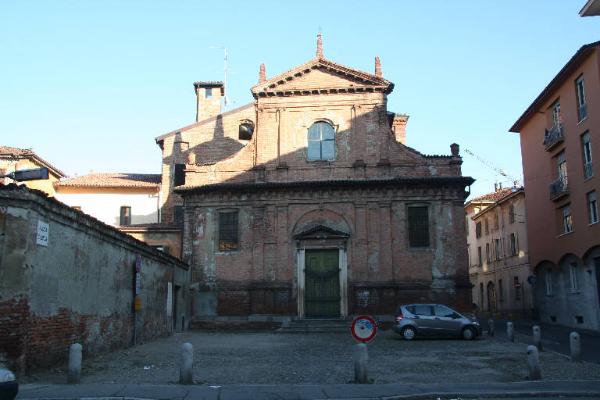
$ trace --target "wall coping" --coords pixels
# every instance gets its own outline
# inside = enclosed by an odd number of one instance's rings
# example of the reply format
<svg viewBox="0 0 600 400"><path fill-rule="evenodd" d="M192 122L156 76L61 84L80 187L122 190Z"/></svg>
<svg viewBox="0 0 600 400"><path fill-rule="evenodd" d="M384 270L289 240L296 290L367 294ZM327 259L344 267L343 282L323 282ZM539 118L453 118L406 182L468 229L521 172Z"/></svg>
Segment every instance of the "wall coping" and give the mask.
<svg viewBox="0 0 600 400"><path fill-rule="evenodd" d="M52 197L47 196L44 192L37 190L14 184L4 185L0 184L0 208L7 206L21 208L26 208L42 210L53 213L64 221L71 224L76 229L81 230L82 227L93 232L104 239L110 241L118 246L139 252L148 257L160 262L166 263L185 270L189 270L189 266L185 263L177 258L153 248L145 243L81 211L74 209Z"/></svg>

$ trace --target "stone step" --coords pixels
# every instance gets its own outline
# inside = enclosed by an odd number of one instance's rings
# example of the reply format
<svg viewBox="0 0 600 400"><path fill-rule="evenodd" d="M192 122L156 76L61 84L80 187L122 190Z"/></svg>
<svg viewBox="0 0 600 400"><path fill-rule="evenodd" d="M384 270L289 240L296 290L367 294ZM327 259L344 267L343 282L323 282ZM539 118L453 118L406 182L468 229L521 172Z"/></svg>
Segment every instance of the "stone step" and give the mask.
<svg viewBox="0 0 600 400"><path fill-rule="evenodd" d="M348 332L350 328L351 322L346 320L334 319L336 320L324 319L306 319L302 320L296 320L292 321L288 324L284 324L281 328L276 331L279 333L331 333Z"/></svg>

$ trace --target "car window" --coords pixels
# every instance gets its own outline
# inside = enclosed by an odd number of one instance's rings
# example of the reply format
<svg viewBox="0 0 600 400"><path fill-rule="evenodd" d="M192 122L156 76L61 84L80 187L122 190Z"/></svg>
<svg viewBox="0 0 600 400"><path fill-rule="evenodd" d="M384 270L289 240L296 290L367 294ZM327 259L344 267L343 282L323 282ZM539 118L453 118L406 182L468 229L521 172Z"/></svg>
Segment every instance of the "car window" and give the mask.
<svg viewBox="0 0 600 400"><path fill-rule="evenodd" d="M435 305L435 315L438 317L453 317L455 313L453 310L445 306L441 305Z"/></svg>
<svg viewBox="0 0 600 400"><path fill-rule="evenodd" d="M413 305L408 305L410 306L406 306L406 308L410 313L414 314L415 312L415 306Z"/></svg>
<svg viewBox="0 0 600 400"><path fill-rule="evenodd" d="M432 316L433 314L432 306L430 305L416 305L414 306L415 310L414 313L415 315L426 316Z"/></svg>

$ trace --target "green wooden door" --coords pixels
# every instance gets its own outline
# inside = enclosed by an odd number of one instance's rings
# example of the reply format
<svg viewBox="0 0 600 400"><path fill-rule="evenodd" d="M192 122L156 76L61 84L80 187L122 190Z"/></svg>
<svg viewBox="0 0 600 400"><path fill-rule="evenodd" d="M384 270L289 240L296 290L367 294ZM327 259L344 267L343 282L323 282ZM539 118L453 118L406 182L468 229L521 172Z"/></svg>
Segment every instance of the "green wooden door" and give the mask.
<svg viewBox="0 0 600 400"><path fill-rule="evenodd" d="M335 250L306 250L305 255L305 317L339 317L340 313L340 293L339 270L339 252L336 248Z"/></svg>

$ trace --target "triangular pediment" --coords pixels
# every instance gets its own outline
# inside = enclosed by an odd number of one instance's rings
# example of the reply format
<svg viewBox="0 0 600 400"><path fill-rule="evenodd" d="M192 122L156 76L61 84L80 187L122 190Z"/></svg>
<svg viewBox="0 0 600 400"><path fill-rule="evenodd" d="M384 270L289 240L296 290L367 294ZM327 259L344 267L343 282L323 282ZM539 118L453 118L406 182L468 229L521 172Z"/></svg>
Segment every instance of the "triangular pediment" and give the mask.
<svg viewBox="0 0 600 400"><path fill-rule="evenodd" d="M301 232L293 236L297 240L304 239L328 239L347 238L351 235L348 233L336 230L324 225L316 225Z"/></svg>
<svg viewBox="0 0 600 400"><path fill-rule="evenodd" d="M391 93L394 84L381 77L361 71L346 67L323 58L316 58L304 64L274 77L253 87L252 92L255 98L277 95L298 95L349 92L371 92L378 91L386 93Z"/></svg>

